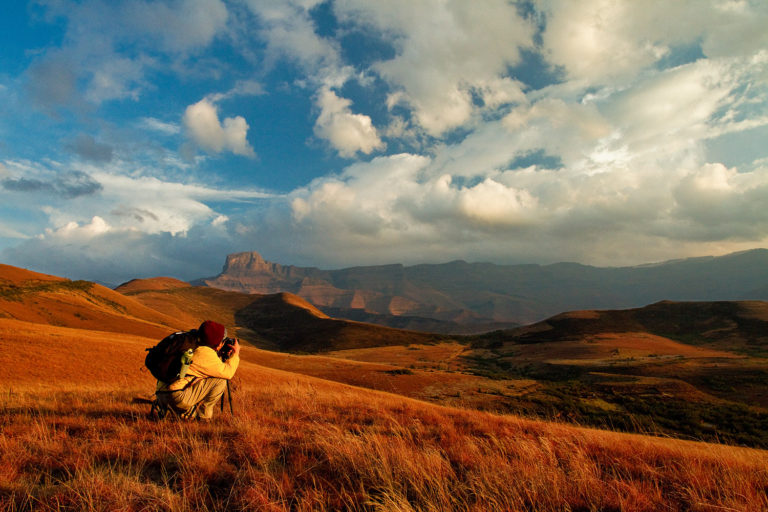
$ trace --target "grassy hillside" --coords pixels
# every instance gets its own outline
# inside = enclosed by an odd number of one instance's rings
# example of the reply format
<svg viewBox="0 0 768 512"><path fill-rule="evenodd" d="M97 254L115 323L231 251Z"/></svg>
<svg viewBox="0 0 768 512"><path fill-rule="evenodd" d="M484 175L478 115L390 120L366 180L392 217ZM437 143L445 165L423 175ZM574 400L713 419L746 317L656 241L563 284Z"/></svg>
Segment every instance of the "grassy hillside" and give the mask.
<svg viewBox="0 0 768 512"><path fill-rule="evenodd" d="M162 336L183 326L177 318L146 306L106 287L86 281L74 281L29 271L5 265L0 265L0 318L8 318L32 322L93 330L138 334L155 337Z"/></svg>
<svg viewBox="0 0 768 512"><path fill-rule="evenodd" d="M0 376L0 510L153 510L184 511L211 510L319 511L514 510L560 511L565 510L767 510L768 452L602 431L431 405L390 394L357 388L262 367L250 362L256 349L245 347L234 396L235 416L218 416L213 423L152 422L145 418L146 406L130 404L131 397L152 389L152 380L141 368L143 349L152 339L0 319L0 362L6 370ZM47 371L37 376L32 370L43 360Z"/></svg>
<svg viewBox="0 0 768 512"><path fill-rule="evenodd" d="M685 302L662 301L642 308L619 310L566 312L535 324L501 332L494 340L498 343L511 343L520 344L570 340L607 333L645 332L665 337L688 344L728 350L750 355L768 356L768 302L751 301ZM482 337L477 340L483 344Z"/></svg>

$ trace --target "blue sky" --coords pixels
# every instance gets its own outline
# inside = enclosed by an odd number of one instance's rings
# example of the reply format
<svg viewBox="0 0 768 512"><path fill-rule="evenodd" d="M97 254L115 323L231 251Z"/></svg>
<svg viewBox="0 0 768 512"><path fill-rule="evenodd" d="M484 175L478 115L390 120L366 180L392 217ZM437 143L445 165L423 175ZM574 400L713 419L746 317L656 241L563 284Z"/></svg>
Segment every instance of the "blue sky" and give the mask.
<svg viewBox="0 0 768 512"><path fill-rule="evenodd" d="M274 0L53 0L3 4L0 28L0 261L38 271L117 284L130 278L166 275L189 279L217 274L227 253L255 249L274 262L332 268L364 264L441 262L459 259L505 263L570 261L615 266L768 247L768 4L760 0L662 1L605 0L455 1Z"/></svg>

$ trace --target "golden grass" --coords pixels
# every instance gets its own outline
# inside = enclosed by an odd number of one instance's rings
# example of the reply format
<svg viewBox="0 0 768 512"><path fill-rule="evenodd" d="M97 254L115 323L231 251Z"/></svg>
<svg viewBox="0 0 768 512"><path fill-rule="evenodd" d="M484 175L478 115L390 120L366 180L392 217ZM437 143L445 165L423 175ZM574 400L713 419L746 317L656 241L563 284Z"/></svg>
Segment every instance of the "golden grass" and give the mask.
<svg viewBox="0 0 768 512"><path fill-rule="evenodd" d="M174 511L223 510L292 511L489 511L500 510L753 511L768 510L768 452L701 443L615 433L437 406L399 396L258 366L253 362L260 352L245 346L234 398L236 416L217 416L212 424L149 421L145 416L148 407L129 403L133 396L151 393L153 381L142 367L143 349L158 340L129 335L47 326L0 319L0 456L0 512L69 510ZM338 361L359 368L376 364ZM384 375L395 380L412 375Z"/></svg>
<svg viewBox="0 0 768 512"><path fill-rule="evenodd" d="M767 510L768 454L761 451L598 431L440 407L377 392L370 392L264 369L260 386L244 385L235 393L236 416L219 416L213 424L148 421L141 406L129 405L130 391L91 391L75 387L52 394L42 394L33 387L0 397L0 510L174 510L359 511L625 510L629 511L684 510Z"/></svg>

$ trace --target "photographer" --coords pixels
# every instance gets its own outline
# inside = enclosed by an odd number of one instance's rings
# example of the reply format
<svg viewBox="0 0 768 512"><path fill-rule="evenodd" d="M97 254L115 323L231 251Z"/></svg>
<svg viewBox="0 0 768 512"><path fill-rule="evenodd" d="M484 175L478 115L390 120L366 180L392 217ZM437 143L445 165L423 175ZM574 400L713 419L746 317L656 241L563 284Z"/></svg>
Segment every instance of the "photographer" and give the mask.
<svg viewBox="0 0 768 512"><path fill-rule="evenodd" d="M202 323L196 333L199 339L192 355L191 361L185 371L181 372L182 377L170 383L159 382L156 391L157 400L163 405L172 409L183 418L197 418L203 420L210 420L216 403L221 399L227 387L227 381L233 377L238 367L240 347L238 340L226 337L226 328L221 324L208 320Z"/></svg>

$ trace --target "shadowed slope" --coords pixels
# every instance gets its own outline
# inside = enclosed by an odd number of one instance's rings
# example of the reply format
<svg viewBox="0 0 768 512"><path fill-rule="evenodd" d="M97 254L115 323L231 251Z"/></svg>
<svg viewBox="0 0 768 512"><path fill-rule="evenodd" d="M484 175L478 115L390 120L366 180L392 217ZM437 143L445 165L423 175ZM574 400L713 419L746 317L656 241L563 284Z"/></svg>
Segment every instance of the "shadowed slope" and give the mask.
<svg viewBox="0 0 768 512"><path fill-rule="evenodd" d="M234 330L230 335L241 337L247 340L252 338L248 332L236 325L235 312L251 303L254 299L253 295L210 288L193 286L183 282L164 278L152 278L132 281L115 289L146 306L175 318L189 329L197 327L202 321L207 319L216 321Z"/></svg>
<svg viewBox="0 0 768 512"><path fill-rule="evenodd" d="M257 297L246 307L238 311L235 318L238 325L248 328L264 344L271 345L282 350L311 352L393 345L405 345L413 343L432 343L449 339L445 336L402 330L380 326L330 318L301 298L289 293L281 293Z"/></svg>

